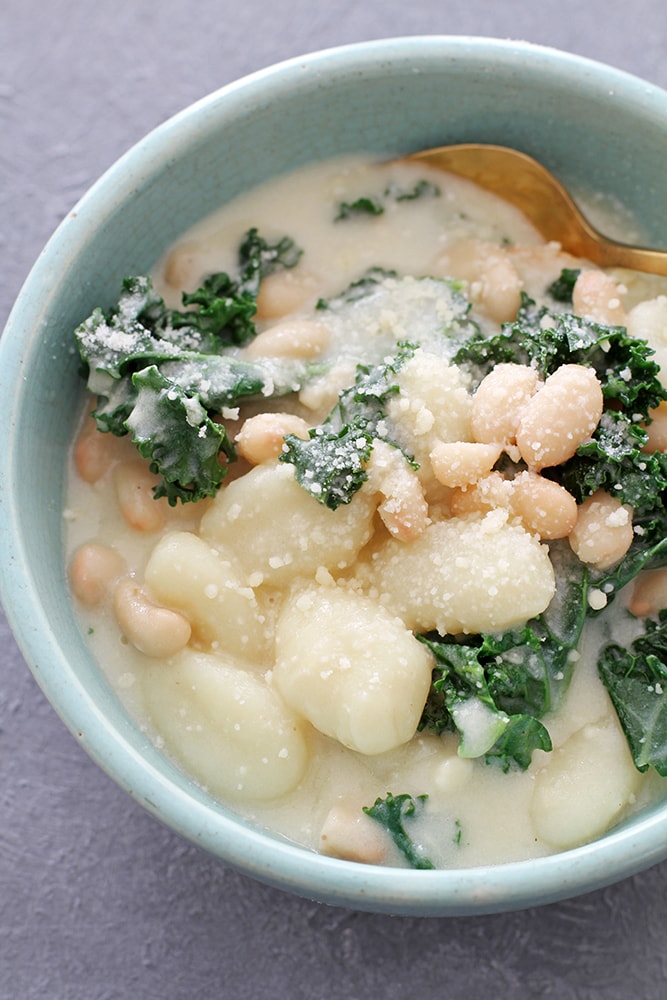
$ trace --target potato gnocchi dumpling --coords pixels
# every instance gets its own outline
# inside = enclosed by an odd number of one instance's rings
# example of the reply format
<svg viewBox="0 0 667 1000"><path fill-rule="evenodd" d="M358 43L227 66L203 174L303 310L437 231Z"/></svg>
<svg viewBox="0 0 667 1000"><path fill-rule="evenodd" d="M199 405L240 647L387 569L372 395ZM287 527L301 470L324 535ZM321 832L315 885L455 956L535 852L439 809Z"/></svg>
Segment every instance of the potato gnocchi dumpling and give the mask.
<svg viewBox="0 0 667 1000"><path fill-rule="evenodd" d="M547 547L520 525L509 523L506 513L500 508L483 515L454 517L431 524L409 547L388 537L373 552L369 561L358 566L357 579L385 607L418 633L436 630L442 634L473 633L503 630L522 623L544 611L555 593L555 578Z"/></svg>
<svg viewBox="0 0 667 1000"><path fill-rule="evenodd" d="M310 587L295 591L282 608L276 627L276 655L273 680L287 704L324 734L363 754L379 754L408 742L415 734L431 683L432 660L427 651L400 619L390 615L372 599L334 587Z"/></svg>
<svg viewBox="0 0 667 1000"><path fill-rule="evenodd" d="M302 777L308 762L308 750L304 724L261 679L225 657L187 650L163 664L148 667L141 674L145 700L152 723L161 734L166 746L212 794L228 798L254 801L279 798L294 789Z"/></svg>
<svg viewBox="0 0 667 1000"><path fill-rule="evenodd" d="M228 549L238 561L248 579L273 586L283 586L298 577L311 576L321 567L338 572L354 562L360 550L371 537L375 502L364 493L358 493L350 504L333 511L317 503L296 483L292 466L272 462L259 465L219 493L202 519L200 530L203 538Z"/></svg>
<svg viewBox="0 0 667 1000"><path fill-rule="evenodd" d="M538 835L554 847L562 850L587 842L602 833L626 807L634 801L641 782L641 776L633 764L625 738L615 718L608 718L587 724L572 735L555 751L551 760L537 772L531 807L532 818Z"/></svg>

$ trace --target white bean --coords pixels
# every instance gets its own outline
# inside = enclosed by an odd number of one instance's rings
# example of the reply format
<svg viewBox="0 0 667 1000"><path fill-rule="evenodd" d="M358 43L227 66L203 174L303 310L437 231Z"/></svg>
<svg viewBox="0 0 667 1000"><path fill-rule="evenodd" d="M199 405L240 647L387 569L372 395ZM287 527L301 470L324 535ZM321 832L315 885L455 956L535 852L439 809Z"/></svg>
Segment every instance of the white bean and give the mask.
<svg viewBox="0 0 667 1000"><path fill-rule="evenodd" d="M69 579L72 590L79 601L89 607L96 606L102 603L110 593L112 585L125 570L125 561L116 551L105 545L89 542L79 547L72 556L69 567Z"/></svg>
<svg viewBox="0 0 667 1000"><path fill-rule="evenodd" d="M99 431L93 419L89 418L84 424L80 433L75 442L73 452L74 465L79 476L86 483L92 484L100 480L118 458L122 447L118 438L109 433Z"/></svg>
<svg viewBox="0 0 667 1000"><path fill-rule="evenodd" d="M266 412L250 417L245 421L235 439L239 455L252 465L258 465L266 461L277 458L282 451L285 436L291 434L307 441L309 435L306 421L292 413L278 412Z"/></svg>
<svg viewBox="0 0 667 1000"><path fill-rule="evenodd" d="M582 270L578 277L573 288L573 312L596 322L613 325L625 325L626 315L622 302L622 290L611 277L601 270Z"/></svg>
<svg viewBox="0 0 667 1000"><path fill-rule="evenodd" d="M537 392L539 380L536 370L530 366L510 363L502 363L495 366L479 385L472 402L472 431L476 442L512 444L516 441L516 433L521 413L528 401Z"/></svg>
<svg viewBox="0 0 667 1000"><path fill-rule="evenodd" d="M378 513L390 533L400 540L409 541L419 536L429 523L428 505L425 499L422 485L414 469L410 467L403 454L396 448L377 438L374 443L368 470L370 488L378 491L383 498L378 507Z"/></svg>
<svg viewBox="0 0 667 1000"><path fill-rule="evenodd" d="M645 617L653 615L667 607L667 567L642 573L637 580L629 604L629 609L631 613L639 617Z"/></svg>
<svg viewBox="0 0 667 1000"><path fill-rule="evenodd" d="M275 272L266 276L261 283L257 300L257 316L261 319L272 319L282 317L303 307L317 295L318 283L314 276L302 271L289 269Z"/></svg>
<svg viewBox="0 0 667 1000"><path fill-rule="evenodd" d="M380 864L386 859L388 844L386 837L378 823L363 812L361 807L356 807L346 802L339 802L334 805L327 815L320 834L320 849L323 854L341 859L370 864Z"/></svg>
<svg viewBox="0 0 667 1000"><path fill-rule="evenodd" d="M324 324L305 319L286 320L259 333L245 348L245 357L252 359L263 357L298 358L313 358L318 356L327 348L330 338L330 332Z"/></svg>
<svg viewBox="0 0 667 1000"><path fill-rule="evenodd" d="M603 407L603 400L601 387L594 370L582 365L569 364L562 366L549 376L540 390L528 401L521 414L516 439L521 456L529 467L537 471L560 464L573 456L580 445L590 438L600 419Z"/></svg>
<svg viewBox="0 0 667 1000"><path fill-rule="evenodd" d="M632 508L622 504L618 498L614 497L602 490L598 490L579 507L577 522L569 537L571 547L580 560L599 569L606 569L618 562L628 550L633 540Z"/></svg>
<svg viewBox="0 0 667 1000"><path fill-rule="evenodd" d="M165 658L172 656L186 646L190 639L191 629L189 622L180 614L167 608L157 606L151 603L139 585L133 579L127 578L120 581L114 592L114 611L119 625L128 640L141 652L150 657Z"/></svg>
<svg viewBox="0 0 667 1000"><path fill-rule="evenodd" d="M114 483L119 507L127 524L138 531L148 533L156 532L164 526L166 518L164 499L154 500L153 489L158 480L142 461L129 461L118 464L114 470Z"/></svg>
<svg viewBox="0 0 667 1000"><path fill-rule="evenodd" d="M195 291L201 282L205 271L205 264L201 246L195 242L184 242L174 248L167 259L164 274L166 283L175 290L191 292Z"/></svg>
<svg viewBox="0 0 667 1000"><path fill-rule="evenodd" d="M502 450L500 444L465 442L440 442L435 445L429 456L432 469L437 480L443 485L450 487L463 487L473 483L490 472L500 456Z"/></svg>
<svg viewBox="0 0 667 1000"><path fill-rule="evenodd" d="M544 540L551 540L567 537L572 532L577 520L577 505L573 496L560 485L535 473L523 472L512 481L511 509L521 520L524 526Z"/></svg>

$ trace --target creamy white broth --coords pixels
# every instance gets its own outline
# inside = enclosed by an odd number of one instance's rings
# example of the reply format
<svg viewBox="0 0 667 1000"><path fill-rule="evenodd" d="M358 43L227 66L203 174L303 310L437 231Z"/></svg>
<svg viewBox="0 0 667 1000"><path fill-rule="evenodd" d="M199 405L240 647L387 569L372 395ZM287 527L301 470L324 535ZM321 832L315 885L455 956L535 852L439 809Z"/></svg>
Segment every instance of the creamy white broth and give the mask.
<svg viewBox="0 0 667 1000"><path fill-rule="evenodd" d="M544 720L555 746L550 754L535 750L530 768L505 774L500 768L457 755L457 738L417 732L404 744L372 755L349 749L297 715L295 740L282 750L300 775L283 794L256 797L242 779L229 783L225 745L217 737L214 695L194 710L188 694L170 695L175 658L146 657L122 634L109 596L93 607L76 606L91 648L113 687L150 737L208 791L250 819L312 849L388 864L406 863L363 808L389 792L428 796L427 807L409 831L437 867L454 867L503 862L551 853L592 838L655 795L660 782L635 770L611 703L594 667L598 627L590 627L563 704ZM268 239L289 235L305 252L294 273L300 290L293 317L311 316L317 299L335 296L370 267L382 267L402 275L443 277L442 260L463 240L477 240L511 252L525 292L539 301L563 267L577 263L554 246L545 246L533 227L513 208L464 181L412 165L379 165L354 157L306 168L251 192L212 215L183 236L155 269L154 283L169 305L180 306L180 290L194 290L208 272L235 270L238 241L254 226ZM107 439L109 470L94 482L83 482L73 461L66 510L68 558L90 541L110 548L123 558L122 575L142 583L159 540L175 531L198 537L202 525L215 520L218 498L171 509L160 503L164 523L152 531L130 528L119 507L114 481L120 464L135 460L129 440ZM431 335L443 303L434 295L404 309L406 286L398 284L395 303L381 314L365 312L363 302L351 318L330 319L331 342L319 359L341 369L341 386L351 383L357 361L380 362L396 340L408 336L445 355L452 350ZM255 578L251 568L244 568L236 589L251 606L256 630L252 655L246 657L243 646L225 652L224 638L192 639L193 656L220 658L279 701L274 678L274 630L294 580ZM408 190L425 177L440 187L441 197L402 201L386 198L383 215L334 221L336 205L385 190L390 182ZM334 576L354 594L368 592L368 583L352 564L333 574L324 566L304 574L299 583L337 589ZM327 391L289 400L289 407L315 425L331 407ZM629 306L663 290L655 279L623 274ZM478 323L491 332L499 327L485 309L481 284L473 278L468 285ZM246 413L286 409L286 399L249 404ZM373 539L362 549L361 562L367 565L380 528L373 520ZM193 659L179 675L182 690L196 667ZM547 780L548 769L565 766L562 780ZM273 317L258 320L260 332L278 321ZM617 626L625 617L620 598L614 620ZM580 784L566 776L579 768ZM439 503L429 496L435 516Z"/></svg>

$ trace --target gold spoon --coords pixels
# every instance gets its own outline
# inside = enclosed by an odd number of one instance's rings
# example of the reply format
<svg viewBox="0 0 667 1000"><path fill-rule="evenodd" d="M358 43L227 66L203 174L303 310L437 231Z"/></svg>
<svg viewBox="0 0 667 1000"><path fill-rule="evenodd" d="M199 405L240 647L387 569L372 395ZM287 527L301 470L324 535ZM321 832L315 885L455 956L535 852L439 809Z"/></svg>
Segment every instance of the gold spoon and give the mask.
<svg viewBox="0 0 667 1000"><path fill-rule="evenodd" d="M548 241L557 241L564 250L602 267L623 267L667 276L667 252L619 243L599 233L584 217L566 190L546 168L527 155L517 150L496 145L462 144L429 149L410 155L405 159L421 161L431 166L469 179L519 208Z"/></svg>

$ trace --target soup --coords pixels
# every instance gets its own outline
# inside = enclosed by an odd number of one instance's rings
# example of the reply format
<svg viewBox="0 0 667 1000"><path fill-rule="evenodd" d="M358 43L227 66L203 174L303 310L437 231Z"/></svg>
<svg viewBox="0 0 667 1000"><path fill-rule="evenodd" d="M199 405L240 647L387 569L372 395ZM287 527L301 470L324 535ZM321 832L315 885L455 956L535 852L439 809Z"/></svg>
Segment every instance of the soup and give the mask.
<svg viewBox="0 0 667 1000"><path fill-rule="evenodd" d="M665 590L661 494L667 479L661 358L667 306L662 280L629 272L602 273L543 240L517 210L464 180L415 165L348 158L301 169L247 194L204 220L167 252L150 277L128 278L115 311L95 311L76 333L96 405L89 402L73 452L66 514L70 581L81 624L103 672L150 738L214 798L304 847L360 862L422 867L464 867L549 854L591 840L662 792L661 713L665 711L659 660Z"/></svg>

